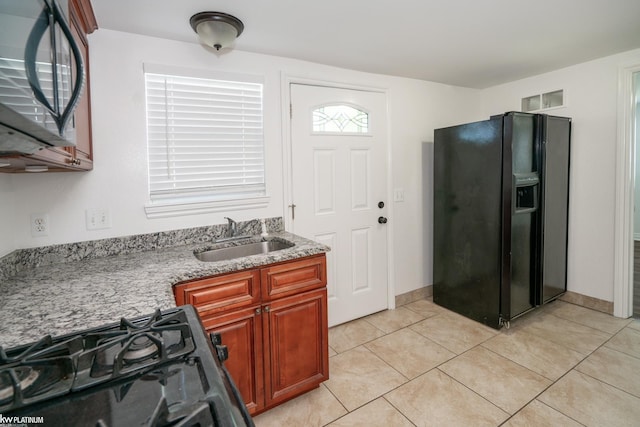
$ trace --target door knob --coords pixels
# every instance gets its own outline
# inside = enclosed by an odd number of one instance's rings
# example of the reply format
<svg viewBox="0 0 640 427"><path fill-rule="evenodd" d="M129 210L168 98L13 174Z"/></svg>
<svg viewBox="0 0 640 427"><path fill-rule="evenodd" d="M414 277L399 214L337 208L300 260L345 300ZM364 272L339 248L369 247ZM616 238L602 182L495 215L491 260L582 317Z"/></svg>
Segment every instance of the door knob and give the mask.
<svg viewBox="0 0 640 427"><path fill-rule="evenodd" d="M378 223L381 224L385 224L387 223L387 219L386 217L380 216L378 219Z"/></svg>

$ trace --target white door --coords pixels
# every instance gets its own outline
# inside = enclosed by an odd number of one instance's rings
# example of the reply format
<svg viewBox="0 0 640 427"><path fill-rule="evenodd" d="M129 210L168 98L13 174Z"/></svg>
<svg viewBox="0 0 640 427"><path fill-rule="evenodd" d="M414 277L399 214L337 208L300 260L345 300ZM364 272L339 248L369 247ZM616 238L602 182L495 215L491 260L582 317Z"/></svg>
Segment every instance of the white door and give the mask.
<svg viewBox="0 0 640 427"><path fill-rule="evenodd" d="M331 247L327 257L329 308L329 326L335 325L386 309L388 305L386 212L387 208L387 133L386 96L382 93L298 84L291 84L292 194L295 208L291 209L293 232Z"/></svg>

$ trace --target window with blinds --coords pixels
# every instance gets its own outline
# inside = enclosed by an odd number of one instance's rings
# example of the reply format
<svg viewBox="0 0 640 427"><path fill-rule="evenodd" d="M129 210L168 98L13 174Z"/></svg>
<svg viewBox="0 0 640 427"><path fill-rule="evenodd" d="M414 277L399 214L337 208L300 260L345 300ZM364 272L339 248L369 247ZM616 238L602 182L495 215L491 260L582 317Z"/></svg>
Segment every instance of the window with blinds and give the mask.
<svg viewBox="0 0 640 427"><path fill-rule="evenodd" d="M265 162L263 136L263 83L214 79L145 72L147 119L149 193L152 204L171 204L207 202L260 197L266 195L265 178Z"/></svg>

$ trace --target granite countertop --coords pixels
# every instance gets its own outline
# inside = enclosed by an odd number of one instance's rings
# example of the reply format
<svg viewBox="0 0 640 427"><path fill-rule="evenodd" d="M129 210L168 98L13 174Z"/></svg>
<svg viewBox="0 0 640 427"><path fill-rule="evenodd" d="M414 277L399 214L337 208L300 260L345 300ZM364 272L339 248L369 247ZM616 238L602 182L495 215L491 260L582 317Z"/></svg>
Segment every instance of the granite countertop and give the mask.
<svg viewBox="0 0 640 427"><path fill-rule="evenodd" d="M83 259L78 261L58 263L25 269L0 282L0 346L7 348L36 341L48 334L60 335L119 321L121 317L133 317L150 314L157 308L166 309L176 306L171 286L180 282L274 263L326 252L328 247L287 232L269 233L269 239L282 239L292 242L295 246L283 250L226 261L212 262L203 262L196 259L192 253L212 248L213 243L202 242L123 254ZM232 241L223 245L234 245Z"/></svg>

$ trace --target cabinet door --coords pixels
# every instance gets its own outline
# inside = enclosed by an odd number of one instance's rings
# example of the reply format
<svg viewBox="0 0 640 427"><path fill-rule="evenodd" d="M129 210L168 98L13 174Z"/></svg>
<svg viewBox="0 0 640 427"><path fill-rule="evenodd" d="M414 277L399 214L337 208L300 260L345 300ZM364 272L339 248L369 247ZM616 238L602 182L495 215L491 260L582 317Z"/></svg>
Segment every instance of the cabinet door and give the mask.
<svg viewBox="0 0 640 427"><path fill-rule="evenodd" d="M265 368L265 389L266 405L271 406L316 387L323 381L328 380L328 345L327 318L327 298L326 289L320 289L289 297L280 299L263 306Z"/></svg>
<svg viewBox="0 0 640 427"><path fill-rule="evenodd" d="M222 344L227 346L229 357L224 363L245 402L248 410L252 414L262 409L264 404L263 360L262 343L262 329L260 310L260 305L248 308L236 310L231 313L201 318L205 329L208 333L215 332L221 334Z"/></svg>
<svg viewBox="0 0 640 427"><path fill-rule="evenodd" d="M92 32L97 26L95 23L95 18L89 2L77 0L72 0L69 5L70 23L71 31L84 59L85 75L84 89L75 111L73 117L76 133L76 146L70 149L76 161L75 166L81 169L88 170L92 169L92 160L93 156L92 149L91 103L90 88L90 79L89 46L86 34ZM95 24L91 26L88 22Z"/></svg>
<svg viewBox="0 0 640 427"><path fill-rule="evenodd" d="M70 26L76 42L84 59L85 75L85 79L83 93L77 105L73 118L76 132L76 146L71 149L76 158L82 162L88 162L84 167L91 169L92 151L92 140L90 106L89 57L89 49L86 36L81 33L76 20L72 17Z"/></svg>

